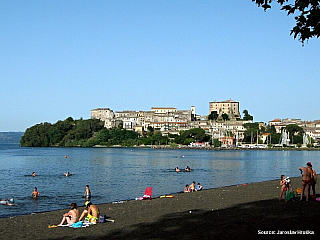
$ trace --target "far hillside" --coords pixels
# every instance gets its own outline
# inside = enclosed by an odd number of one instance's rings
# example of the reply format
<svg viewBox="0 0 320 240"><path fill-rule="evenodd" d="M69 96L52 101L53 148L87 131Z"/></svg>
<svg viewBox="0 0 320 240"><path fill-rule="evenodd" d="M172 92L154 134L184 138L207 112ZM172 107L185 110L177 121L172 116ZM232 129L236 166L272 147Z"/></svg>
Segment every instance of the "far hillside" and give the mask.
<svg viewBox="0 0 320 240"><path fill-rule="evenodd" d="M24 133L25 132L0 132L0 144L15 143L19 144L21 138Z"/></svg>

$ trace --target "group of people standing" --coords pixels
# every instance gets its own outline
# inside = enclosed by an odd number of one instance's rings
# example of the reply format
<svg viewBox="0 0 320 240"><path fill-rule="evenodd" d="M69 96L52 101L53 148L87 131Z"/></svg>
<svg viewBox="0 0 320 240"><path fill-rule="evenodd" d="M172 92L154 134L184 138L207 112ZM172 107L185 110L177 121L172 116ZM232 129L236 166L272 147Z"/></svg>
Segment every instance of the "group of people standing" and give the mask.
<svg viewBox="0 0 320 240"><path fill-rule="evenodd" d="M312 167L312 163L308 162L305 167L300 167L299 169L301 173L302 177L302 187L301 191L300 202L305 194L306 201L310 200L309 199L311 189L313 193L312 197L316 197L316 195L315 186L317 182L317 176L316 172ZM281 201L283 196L285 201L289 200L288 197L288 193L294 192L293 191L290 178L285 176L286 175L281 175L280 184L281 189L279 197L279 201Z"/></svg>

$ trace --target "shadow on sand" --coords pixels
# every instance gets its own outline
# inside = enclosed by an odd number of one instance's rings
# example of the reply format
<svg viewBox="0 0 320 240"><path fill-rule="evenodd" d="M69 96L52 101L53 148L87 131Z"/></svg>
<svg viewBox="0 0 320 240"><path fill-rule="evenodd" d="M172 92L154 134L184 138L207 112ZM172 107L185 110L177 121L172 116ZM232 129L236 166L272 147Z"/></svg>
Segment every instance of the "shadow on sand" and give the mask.
<svg viewBox="0 0 320 240"><path fill-rule="evenodd" d="M124 229L121 231L116 231L110 232L104 235L103 231L94 233L90 239L259 239L263 238L274 239L280 237L290 237L290 239L301 239L301 237L315 238L319 237L320 229L318 221L320 214L320 202L313 200L308 202L304 201L289 202L285 203L274 199L241 204L226 209L207 211L202 211L196 209L175 214L165 215L157 221L152 223L142 223L131 226L130 229ZM259 231L274 231L274 234L259 234ZM84 236L77 239L89 239ZM284 232L279 236L280 231L290 231Z"/></svg>

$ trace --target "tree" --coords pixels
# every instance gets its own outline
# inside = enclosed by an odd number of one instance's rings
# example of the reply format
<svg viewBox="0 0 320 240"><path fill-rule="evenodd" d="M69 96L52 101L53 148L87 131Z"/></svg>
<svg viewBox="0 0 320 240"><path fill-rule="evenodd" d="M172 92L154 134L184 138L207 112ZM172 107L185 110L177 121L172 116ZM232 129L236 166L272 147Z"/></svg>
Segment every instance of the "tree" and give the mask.
<svg viewBox="0 0 320 240"><path fill-rule="evenodd" d="M216 120L218 118L218 114L217 111L211 111L211 112L208 116L208 120Z"/></svg>
<svg viewBox="0 0 320 240"><path fill-rule="evenodd" d="M288 15L292 14L295 15L296 24L291 31L289 35L293 35L295 39L298 37L298 40L303 44L305 40L315 37L319 38L320 34L320 0L294 0L296 1L290 0L251 0L254 2L260 7L262 7L265 11L270 8L272 2L276 2L283 7L280 9L286 11Z"/></svg>
<svg viewBox="0 0 320 240"><path fill-rule="evenodd" d="M243 110L243 114L244 114L243 120L246 121L253 120L253 116L251 116L248 112L248 110Z"/></svg>
<svg viewBox="0 0 320 240"><path fill-rule="evenodd" d="M228 121L229 119L229 118L228 114L224 113L223 112L222 117L224 121Z"/></svg>

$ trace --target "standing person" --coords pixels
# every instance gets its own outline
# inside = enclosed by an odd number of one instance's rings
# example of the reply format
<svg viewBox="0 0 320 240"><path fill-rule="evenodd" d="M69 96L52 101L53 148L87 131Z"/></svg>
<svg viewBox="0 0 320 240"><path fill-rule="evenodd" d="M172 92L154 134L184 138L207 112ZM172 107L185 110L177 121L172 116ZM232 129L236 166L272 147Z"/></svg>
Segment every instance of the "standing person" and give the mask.
<svg viewBox="0 0 320 240"><path fill-rule="evenodd" d="M86 208L82 213L79 219L80 222L86 215L86 217L85 219L91 223L92 223L96 224L99 219L99 210L97 206L92 204L90 201L86 201L85 204Z"/></svg>
<svg viewBox="0 0 320 240"><path fill-rule="evenodd" d="M286 183L287 183L285 179L285 175L281 175L280 184L281 192L280 190L279 201L283 200L282 199L282 197L283 195L286 202L286 190L287 192Z"/></svg>
<svg viewBox="0 0 320 240"><path fill-rule="evenodd" d="M86 184L86 187L84 195L86 199L90 199L91 197L91 191L88 184L87 186Z"/></svg>
<svg viewBox="0 0 320 240"><path fill-rule="evenodd" d="M58 226L59 226L63 225L66 220L67 224L71 226L74 223L78 222L79 216L79 210L77 209L77 205L76 203L72 203L69 211L63 215L63 216L62 220Z"/></svg>
<svg viewBox="0 0 320 240"><path fill-rule="evenodd" d="M304 193L306 196L306 201L308 201L309 194L309 190L312 176L312 166L311 162L308 162L307 165L307 167L302 167L298 168L301 169L303 171L302 176L302 191L300 201L302 200Z"/></svg>
<svg viewBox="0 0 320 240"><path fill-rule="evenodd" d="M40 192L38 192L36 186L31 194L33 198L37 198L40 194Z"/></svg>
<svg viewBox="0 0 320 240"><path fill-rule="evenodd" d="M312 168L312 164L313 163L309 162L311 166L312 175L310 183L311 189L312 187L313 196L316 197L315 184L316 186L317 180L317 176L316 171Z"/></svg>

